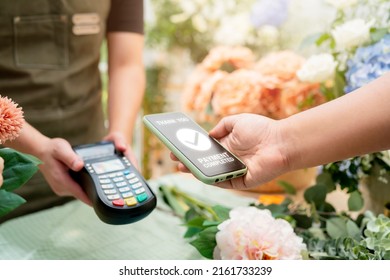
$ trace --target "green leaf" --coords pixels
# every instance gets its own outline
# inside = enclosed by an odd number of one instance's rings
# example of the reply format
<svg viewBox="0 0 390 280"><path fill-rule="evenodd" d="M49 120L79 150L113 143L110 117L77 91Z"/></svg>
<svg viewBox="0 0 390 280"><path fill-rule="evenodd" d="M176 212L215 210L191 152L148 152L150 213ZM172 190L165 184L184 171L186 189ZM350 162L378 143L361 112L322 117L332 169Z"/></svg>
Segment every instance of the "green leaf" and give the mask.
<svg viewBox="0 0 390 280"><path fill-rule="evenodd" d="M189 243L194 246L199 252L201 255L209 259L213 259L213 255L214 249L216 246L216 238L215 238L217 231L218 233L218 229L215 225L215 227L209 227L204 230L198 234L198 237L194 240Z"/></svg>
<svg viewBox="0 0 390 280"><path fill-rule="evenodd" d="M0 189L0 216L2 216L13 210L22 204L26 202L23 198L18 195L11 192L5 191L7 190Z"/></svg>
<svg viewBox="0 0 390 280"><path fill-rule="evenodd" d="M318 34L313 34L308 36L303 39L299 47L300 49L304 49L304 48L313 46L318 40L321 36L323 34L319 33L316 33Z"/></svg>
<svg viewBox="0 0 390 280"><path fill-rule="evenodd" d="M327 186L323 184L317 184L312 187L308 188L304 193L304 197L307 202L310 203L314 203L317 209L321 207L325 202L327 191Z"/></svg>
<svg viewBox="0 0 390 280"><path fill-rule="evenodd" d="M231 210L231 209L220 205L216 205L212 207L213 210L217 215L221 222L222 221L229 219L229 214Z"/></svg>
<svg viewBox="0 0 390 280"><path fill-rule="evenodd" d="M351 193L348 200L348 209L351 211L358 211L363 208L364 202L362 195L361 195L360 191L355 191Z"/></svg>
<svg viewBox="0 0 390 280"><path fill-rule="evenodd" d="M188 227L187 230L184 235L184 238L190 238L198 234L198 233L202 231L202 229L201 228L193 227Z"/></svg>
<svg viewBox="0 0 390 280"><path fill-rule="evenodd" d="M346 224L346 228L348 236L358 241L360 241L361 237L361 233L359 227L353 222L354 221L348 220Z"/></svg>
<svg viewBox="0 0 390 280"><path fill-rule="evenodd" d="M327 202L326 202L322 205L321 210L323 212L330 213L334 213L336 212L336 208L335 210L334 206Z"/></svg>
<svg viewBox="0 0 390 280"><path fill-rule="evenodd" d="M192 219L187 222L186 225L188 227L194 227L203 228L203 224L205 220L203 217L196 217Z"/></svg>
<svg viewBox="0 0 390 280"><path fill-rule="evenodd" d="M327 187L327 191L328 193L334 191L336 188L336 186L332 178L331 174L330 174L326 172L319 174L316 178L316 183L318 184L322 184L326 186Z"/></svg>
<svg viewBox="0 0 390 280"><path fill-rule="evenodd" d="M174 213L180 217L184 217L186 213L186 211L179 202L175 195L171 192L174 187L162 185L159 188L164 198L167 203L171 208L174 212Z"/></svg>
<svg viewBox="0 0 390 280"><path fill-rule="evenodd" d="M305 229L307 229L311 227L313 222L313 218L306 215L300 214L294 214L291 216L295 219L297 227Z"/></svg>
<svg viewBox="0 0 390 280"><path fill-rule="evenodd" d="M345 237L349 236L348 235L348 233L345 219L337 217L333 218L331 218L326 221L326 229L329 236L334 239Z"/></svg>
<svg viewBox="0 0 390 280"><path fill-rule="evenodd" d="M4 160L4 168L3 175L4 181L1 189L8 191L12 191L26 183L38 170L38 166L41 162L36 158L30 155L24 154L8 148L0 149L0 155Z"/></svg>
<svg viewBox="0 0 390 280"><path fill-rule="evenodd" d="M278 186L279 184L287 194L295 195L296 193L296 188L291 184L285 181L281 180L277 182Z"/></svg>
<svg viewBox="0 0 390 280"><path fill-rule="evenodd" d="M280 215L284 215L288 209L286 209L286 206L282 204L277 204L263 205L262 204L255 206L259 209L268 209L271 213L273 217L280 216Z"/></svg>
<svg viewBox="0 0 390 280"><path fill-rule="evenodd" d="M383 257L383 260L390 260L390 251L389 251L385 253Z"/></svg>
<svg viewBox="0 0 390 280"><path fill-rule="evenodd" d="M324 33L320 36L318 36L315 42L317 46L319 46L323 43L329 39L331 39L331 35L328 33Z"/></svg>
<svg viewBox="0 0 390 280"><path fill-rule="evenodd" d="M204 227L214 226L218 226L221 222L222 221L215 221L205 220L203 224Z"/></svg>
<svg viewBox="0 0 390 280"><path fill-rule="evenodd" d="M388 28L375 28L371 30L370 35L372 41L375 42L376 42L382 39L388 32Z"/></svg>
<svg viewBox="0 0 390 280"><path fill-rule="evenodd" d="M346 83L345 80L345 73L343 72L337 71L335 72L334 81L333 92L334 98L337 98L343 95L344 95L344 88Z"/></svg>

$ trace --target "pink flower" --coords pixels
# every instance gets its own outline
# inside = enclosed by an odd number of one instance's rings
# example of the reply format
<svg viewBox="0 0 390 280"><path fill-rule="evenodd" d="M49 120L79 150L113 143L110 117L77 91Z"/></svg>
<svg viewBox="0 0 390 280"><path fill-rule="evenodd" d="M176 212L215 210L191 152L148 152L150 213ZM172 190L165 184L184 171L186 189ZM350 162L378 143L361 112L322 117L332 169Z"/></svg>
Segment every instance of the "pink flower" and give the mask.
<svg viewBox="0 0 390 280"><path fill-rule="evenodd" d="M0 143L3 143L8 140L12 140L19 136L20 131L24 123L23 111L17 104L7 97L2 97L0 94Z"/></svg>
<svg viewBox="0 0 390 280"><path fill-rule="evenodd" d="M183 94L183 105L185 110L189 111L193 111L197 112L197 121L208 121L207 108L210 104L214 89L216 83L220 80L224 78L229 73L222 71L217 71L211 72L199 66L198 66L193 73L188 81Z"/></svg>
<svg viewBox="0 0 390 280"><path fill-rule="evenodd" d="M253 66L255 61L253 53L249 48L243 47L218 46L212 49L202 62L197 66L188 80L184 89L182 104L184 110L192 112L196 112L196 119L201 122L216 122L220 117L226 115L223 113L219 114L214 112L211 113L210 106L216 91L221 90L221 88L217 88L217 84L232 73L240 70L249 68ZM255 93L248 97L253 97L259 93ZM250 108L246 111L253 109Z"/></svg>
<svg viewBox="0 0 390 280"><path fill-rule="evenodd" d="M325 98L321 95L319 83L306 83L298 81L297 72L305 61L303 57L291 51L281 51L268 54L255 64L252 51L243 47L216 47L210 51L209 55L198 65L186 84L183 97L184 104L184 110L195 113L195 118L200 122L208 122L215 123L223 117L229 115L241 113L249 113L260 114L275 119L284 118L303 110L313 107L325 102Z"/></svg>
<svg viewBox="0 0 390 280"><path fill-rule="evenodd" d="M301 68L305 61L303 57L291 51L286 50L268 54L256 63L255 70L262 74L262 75L276 79L268 86L264 86L271 90L267 94L263 94L262 101L263 107L267 109L268 112L266 116L278 119L284 118L304 110L318 105L326 101L320 90L320 83L307 83L299 81L297 77L297 71Z"/></svg>
<svg viewBox="0 0 390 280"><path fill-rule="evenodd" d="M215 84L213 96L211 103L214 111L218 116L223 116L241 113L247 113L264 114L265 110L261 104L262 86L262 76L253 70L240 69L233 72L221 79Z"/></svg>
<svg viewBox="0 0 390 280"><path fill-rule="evenodd" d="M255 66L255 69L264 75L268 75L275 76L283 81L285 81L295 78L297 72L301 67L305 61L305 59L299 55L291 51L286 50L284 51L275 52L267 55L258 61Z"/></svg>
<svg viewBox="0 0 390 280"><path fill-rule="evenodd" d="M243 47L238 47L220 46L212 49L202 62L201 65L204 68L210 71L214 71L219 69L225 64L230 64L233 68L237 69L244 68L249 68L254 64L255 60L253 53L249 48Z"/></svg>
<svg viewBox="0 0 390 280"><path fill-rule="evenodd" d="M281 96L280 105L282 109L279 117L282 118L290 116L299 112L317 106L327 101L323 95L320 90L320 83L312 83L302 82L297 79L293 79L285 83L282 88Z"/></svg>
<svg viewBox="0 0 390 280"><path fill-rule="evenodd" d="M255 207L239 207L230 211L230 218L222 223L218 227L219 231L216 235L216 239L217 245L214 251L214 259L231 260L289 260L302 259L301 253L306 250L306 246L301 238L296 235L288 222L282 219L277 219L273 218L269 210L261 210Z"/></svg>

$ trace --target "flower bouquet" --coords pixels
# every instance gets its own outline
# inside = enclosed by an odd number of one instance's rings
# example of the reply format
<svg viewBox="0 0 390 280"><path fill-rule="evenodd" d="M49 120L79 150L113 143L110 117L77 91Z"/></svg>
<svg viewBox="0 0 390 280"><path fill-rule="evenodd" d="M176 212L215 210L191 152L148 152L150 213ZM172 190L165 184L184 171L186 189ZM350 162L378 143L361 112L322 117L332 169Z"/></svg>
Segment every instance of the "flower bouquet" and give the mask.
<svg viewBox="0 0 390 280"><path fill-rule="evenodd" d="M254 53L247 47L234 47L220 46L212 49L202 62L198 65L190 77L183 94L183 106L185 111L190 112L197 121L207 128L215 124L224 116L241 113L251 113L260 114L275 119L281 119L325 102L326 100L320 89L320 82L303 82L299 79L298 75L306 65L303 57L291 51L283 51L273 52L256 61ZM294 184L296 188L302 188L311 185L317 172L315 168L290 172L273 181L253 189L252 191L280 192L284 190L278 182L283 181Z"/></svg>
<svg viewBox="0 0 390 280"><path fill-rule="evenodd" d="M370 211L360 215L356 218L352 218L348 213L337 212L333 206L325 200L329 189L333 189L332 181L326 176L322 175L317 178L317 182L312 188L305 191L304 202L298 202L294 199L294 195L287 195L283 201L267 203L270 199L263 199L264 195L260 196L258 201L231 209L225 205L210 205L182 191L178 187L170 185L160 185L160 189L165 201L171 208L174 214L182 219L184 225L187 229L184 236L198 251L203 257L210 259L235 260L296 260L309 259L320 260L324 259L369 260L390 260L389 240L390 236L390 218L382 214L376 217Z"/></svg>
<svg viewBox="0 0 390 280"><path fill-rule="evenodd" d="M348 94L381 76L390 70L390 0L355 0L341 1L327 0L327 2L335 8L335 18L329 27L325 32L311 36L304 41L303 45L315 43L321 53L312 56L307 60L312 62L310 67L305 71L300 72L300 79L309 82L320 82L322 91L329 101L344 94ZM356 157L324 166L324 171L330 174L333 181L349 194L352 199L362 201L359 205L363 208L363 192L367 201L366 208L378 213L383 213L386 203L390 201L390 155L389 150L375 153ZM322 78L316 79L314 74L325 65L334 65L331 81Z"/></svg>
<svg viewBox="0 0 390 280"><path fill-rule="evenodd" d="M0 151L0 156L4 161L4 170L1 170L2 174L3 182L0 186L0 216L5 215L25 202L23 198L12 192L14 190L28 181L38 169L39 160L29 155L21 153L9 148L2 148ZM11 141L18 136L22 128L24 121L22 109L9 98L0 96L0 145L7 141Z"/></svg>
<svg viewBox="0 0 390 280"><path fill-rule="evenodd" d="M212 49L202 62L198 65L190 77L183 95L183 105L185 110L194 113L197 120L201 122L208 121L215 122L228 115L240 113L252 113L259 114L276 119L284 118L303 110L324 103L325 99L320 90L320 83L303 82L298 79L297 73L304 64L305 58L291 51L282 51L270 53L259 60L255 60L255 55L249 48L220 46Z"/></svg>

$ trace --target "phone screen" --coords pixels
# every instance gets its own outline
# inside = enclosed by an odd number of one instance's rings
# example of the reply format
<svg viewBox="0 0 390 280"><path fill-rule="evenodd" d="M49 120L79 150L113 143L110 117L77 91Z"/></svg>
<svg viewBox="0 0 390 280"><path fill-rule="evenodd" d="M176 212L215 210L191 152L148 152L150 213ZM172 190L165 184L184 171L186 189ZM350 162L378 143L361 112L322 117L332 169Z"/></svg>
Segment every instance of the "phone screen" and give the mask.
<svg viewBox="0 0 390 280"><path fill-rule="evenodd" d="M245 165L213 138L209 136L207 132L183 113L166 113L146 116L147 120L173 145L194 165L205 175L209 177L215 176L226 173L244 169Z"/></svg>

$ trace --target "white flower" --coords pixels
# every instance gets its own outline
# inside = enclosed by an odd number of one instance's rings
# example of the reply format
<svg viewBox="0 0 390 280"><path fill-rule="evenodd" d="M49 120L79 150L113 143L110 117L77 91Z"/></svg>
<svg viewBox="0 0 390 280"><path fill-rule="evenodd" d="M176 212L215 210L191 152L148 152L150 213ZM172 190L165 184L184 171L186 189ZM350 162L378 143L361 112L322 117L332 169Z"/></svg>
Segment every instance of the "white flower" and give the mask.
<svg viewBox="0 0 390 280"><path fill-rule="evenodd" d="M272 46L276 44L279 38L280 32L278 28L274 26L269 25L265 25L260 28L259 28L257 32L263 43L269 46Z"/></svg>
<svg viewBox="0 0 390 280"><path fill-rule="evenodd" d="M171 16L170 19L171 22L175 24L181 23L185 21L189 18L190 18L191 15L184 13L179 13L181 14L176 14Z"/></svg>
<svg viewBox="0 0 390 280"><path fill-rule="evenodd" d="M196 4L199 4L193 1L178 1L178 3L180 7L183 12L184 13L190 16L191 16L197 12L199 5Z"/></svg>
<svg viewBox="0 0 390 280"><path fill-rule="evenodd" d="M201 15L197 14L192 17L192 22L194 29L196 29L198 32L203 33L207 31L208 29L208 25L206 20Z"/></svg>
<svg viewBox="0 0 390 280"><path fill-rule="evenodd" d="M326 2L333 6L337 9L343 9L351 6L356 4L359 1L357 0L326 0Z"/></svg>
<svg viewBox="0 0 390 280"><path fill-rule="evenodd" d="M325 54L314 55L307 60L297 72L297 76L301 81L306 82L319 83L324 82L332 78L334 74L337 63L334 59L332 55L323 53Z"/></svg>
<svg viewBox="0 0 390 280"><path fill-rule="evenodd" d="M216 239L217 245L214 251L214 259L233 260L237 260L241 259L248 260L250 259L255 260L278 259L282 260L293 259L302 259L301 252L306 250L306 246L300 237L295 234L290 224L286 220L273 218L269 210L261 210L255 207L239 207L230 211L230 218L222 223L218 227L219 231L216 235Z"/></svg>
<svg viewBox="0 0 390 280"><path fill-rule="evenodd" d="M241 13L230 17L224 17L221 21L218 29L215 31L214 38L216 44L219 44L232 46L236 46L245 44L252 28L249 16L245 13Z"/></svg>
<svg viewBox="0 0 390 280"><path fill-rule="evenodd" d="M361 19L355 19L345 22L345 23L334 28L331 33L336 43L336 47L341 50L346 49L350 49L356 47L369 41L370 39L370 28L372 24L371 22L367 23Z"/></svg>
<svg viewBox="0 0 390 280"><path fill-rule="evenodd" d="M343 17L345 21L359 18L365 20L366 22L373 21L376 28L390 28L390 19L389 15L390 5L390 1L386 0L366 0L359 3L359 4L352 7L345 8L343 11L344 15Z"/></svg>
<svg viewBox="0 0 390 280"><path fill-rule="evenodd" d="M222 18L228 15L228 17L231 13L229 5L233 4L231 2L223 1L217 1L213 1L208 3L208 4L201 6L200 12L204 18L211 22L217 22ZM234 2L233 5L235 5Z"/></svg>
<svg viewBox="0 0 390 280"><path fill-rule="evenodd" d="M382 160L389 166L390 166L390 150L386 150L388 151L384 151L380 152L383 154Z"/></svg>

